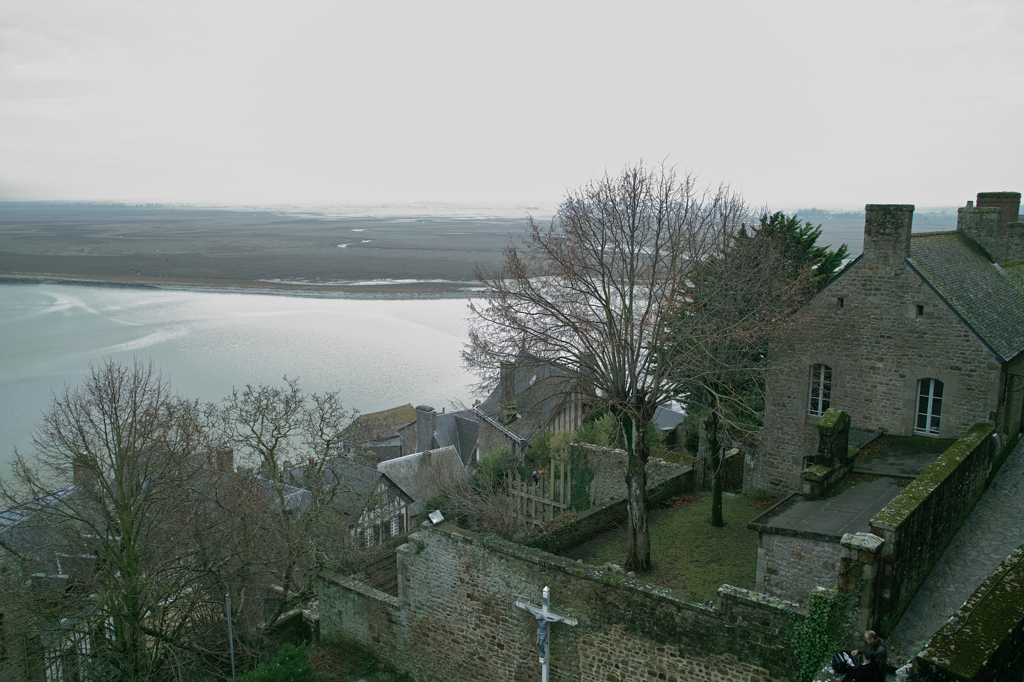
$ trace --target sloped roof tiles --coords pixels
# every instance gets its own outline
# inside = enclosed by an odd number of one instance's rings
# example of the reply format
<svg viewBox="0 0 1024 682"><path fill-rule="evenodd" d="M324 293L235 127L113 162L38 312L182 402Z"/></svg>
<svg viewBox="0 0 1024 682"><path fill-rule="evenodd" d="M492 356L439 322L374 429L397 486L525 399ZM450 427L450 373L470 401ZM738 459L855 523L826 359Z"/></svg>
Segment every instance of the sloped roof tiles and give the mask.
<svg viewBox="0 0 1024 682"><path fill-rule="evenodd" d="M974 331L1003 363L1024 351L1024 263L1010 264L1001 266L991 261L984 251L959 231L912 234L909 262L926 281Z"/></svg>

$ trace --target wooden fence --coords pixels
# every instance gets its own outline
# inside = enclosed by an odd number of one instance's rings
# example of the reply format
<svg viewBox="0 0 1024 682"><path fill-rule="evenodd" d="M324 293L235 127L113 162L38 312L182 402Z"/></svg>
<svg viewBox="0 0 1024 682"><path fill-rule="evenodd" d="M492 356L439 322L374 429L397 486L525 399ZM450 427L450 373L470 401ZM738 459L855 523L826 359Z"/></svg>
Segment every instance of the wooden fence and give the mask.
<svg viewBox="0 0 1024 682"><path fill-rule="evenodd" d="M551 459L548 468L539 470L536 479L531 475L524 477L518 471L514 476L510 486L512 495L518 498L518 511L529 524L540 525L570 511L570 485L567 462Z"/></svg>

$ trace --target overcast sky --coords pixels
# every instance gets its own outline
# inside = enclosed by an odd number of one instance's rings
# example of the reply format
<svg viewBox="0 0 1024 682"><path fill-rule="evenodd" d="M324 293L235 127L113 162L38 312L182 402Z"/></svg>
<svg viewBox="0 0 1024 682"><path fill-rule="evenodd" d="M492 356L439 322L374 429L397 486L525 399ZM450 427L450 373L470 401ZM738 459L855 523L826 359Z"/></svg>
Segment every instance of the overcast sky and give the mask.
<svg viewBox="0 0 1024 682"><path fill-rule="evenodd" d="M37 199L239 203L491 202L554 205L569 187L638 159L670 162L710 183L728 182L754 203L781 207L839 207L895 202L926 206L963 204L978 191L1024 190L1024 1L990 2L596 2L241 2L135 2L115 0L0 0L0 199Z"/></svg>

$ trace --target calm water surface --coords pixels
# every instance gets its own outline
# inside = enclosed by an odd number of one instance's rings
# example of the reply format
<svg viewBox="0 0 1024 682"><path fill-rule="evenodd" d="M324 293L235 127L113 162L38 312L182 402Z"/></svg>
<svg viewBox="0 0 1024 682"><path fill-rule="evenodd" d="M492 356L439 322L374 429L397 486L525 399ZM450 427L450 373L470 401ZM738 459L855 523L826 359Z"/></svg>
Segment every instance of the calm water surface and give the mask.
<svg viewBox="0 0 1024 682"><path fill-rule="evenodd" d="M30 432L52 400L52 392L77 384L90 367L108 358L130 363L134 357L151 362L171 379L173 390L185 396L214 401L247 384L280 382L282 376L297 377L306 391L340 390L345 405L366 413L407 403L449 407L455 401L470 402L473 377L462 368L459 354L467 336L467 302L463 300L359 300L51 285L0 285L0 474L6 475L13 450L30 451Z"/></svg>

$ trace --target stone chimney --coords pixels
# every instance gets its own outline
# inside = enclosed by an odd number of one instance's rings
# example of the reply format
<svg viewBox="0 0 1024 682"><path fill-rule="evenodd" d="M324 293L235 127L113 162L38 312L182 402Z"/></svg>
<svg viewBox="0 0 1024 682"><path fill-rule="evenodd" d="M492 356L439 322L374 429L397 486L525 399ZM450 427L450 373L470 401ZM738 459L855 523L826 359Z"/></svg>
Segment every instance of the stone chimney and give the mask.
<svg viewBox="0 0 1024 682"><path fill-rule="evenodd" d="M73 484L76 486L87 489L94 489L96 484L96 479L94 471L88 466L76 459L72 463Z"/></svg>
<svg viewBox="0 0 1024 682"><path fill-rule="evenodd" d="M214 448L211 459L212 469L222 473L230 473L234 471L233 448L229 446L224 445Z"/></svg>
<svg viewBox="0 0 1024 682"><path fill-rule="evenodd" d="M867 263L888 268L898 268L909 255L914 205L887 204L879 205L867 204L865 208L865 227L863 247L863 258Z"/></svg>
<svg viewBox="0 0 1024 682"><path fill-rule="evenodd" d="M969 237L987 251L994 261L1001 264L1024 259L1024 224L1018 223L1021 194L1017 192L986 192L977 194L977 205L973 206L971 201L965 208L959 208L957 230Z"/></svg>
<svg viewBox="0 0 1024 682"><path fill-rule="evenodd" d="M416 414L417 452L422 452L433 449L434 437L434 433L436 429L436 411L432 407L424 405L416 406Z"/></svg>
<svg viewBox="0 0 1024 682"><path fill-rule="evenodd" d="M500 403L503 409L503 418L504 423L510 423L514 417L517 411L516 405L515 362L502 362L500 368L500 382L501 394Z"/></svg>

